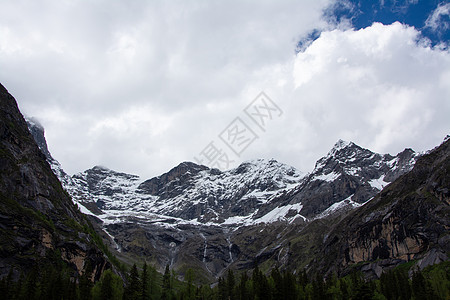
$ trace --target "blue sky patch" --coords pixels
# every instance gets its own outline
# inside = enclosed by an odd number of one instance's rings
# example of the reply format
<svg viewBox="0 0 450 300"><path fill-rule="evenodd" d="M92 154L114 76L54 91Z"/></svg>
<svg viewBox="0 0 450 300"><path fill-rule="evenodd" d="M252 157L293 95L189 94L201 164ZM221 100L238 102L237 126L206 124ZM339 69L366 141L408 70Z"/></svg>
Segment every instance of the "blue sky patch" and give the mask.
<svg viewBox="0 0 450 300"><path fill-rule="evenodd" d="M378 1L360 0L339 0L324 10L324 17L329 24L337 26L338 24L347 23L357 30L371 26L374 22L378 22L387 25L391 24L397 21L410 26L414 26L417 30L421 31L422 36L430 40L432 46L442 43L447 44L450 39L450 24L449 15L450 1L428 0L382 0ZM320 32L316 29L298 43L298 51L303 51L310 42L320 36ZM439 7L441 14L436 14ZM431 17L435 14L435 18Z"/></svg>

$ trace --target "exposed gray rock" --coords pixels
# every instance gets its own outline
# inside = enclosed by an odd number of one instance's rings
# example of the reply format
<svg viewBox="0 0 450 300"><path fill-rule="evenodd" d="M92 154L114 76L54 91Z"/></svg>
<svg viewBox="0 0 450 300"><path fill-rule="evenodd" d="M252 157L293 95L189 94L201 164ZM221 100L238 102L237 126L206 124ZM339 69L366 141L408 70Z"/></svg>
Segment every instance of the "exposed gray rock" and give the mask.
<svg viewBox="0 0 450 300"><path fill-rule="evenodd" d="M448 257L444 252L437 249L431 249L431 251L426 254L425 257L420 260L417 264L417 265L421 271L422 270L428 266L440 263L448 260Z"/></svg>

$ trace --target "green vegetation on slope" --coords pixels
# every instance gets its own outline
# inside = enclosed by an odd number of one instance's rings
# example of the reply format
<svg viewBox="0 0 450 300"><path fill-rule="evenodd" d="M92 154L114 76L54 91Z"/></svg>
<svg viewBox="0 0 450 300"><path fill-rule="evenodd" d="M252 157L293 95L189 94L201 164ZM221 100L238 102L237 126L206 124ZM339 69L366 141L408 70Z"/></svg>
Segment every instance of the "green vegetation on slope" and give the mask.
<svg viewBox="0 0 450 300"><path fill-rule="evenodd" d="M336 275L326 279L321 276L309 277L304 271L297 274L274 269L266 276L259 268L255 268L251 274L243 273L238 277L230 270L223 278L219 278L218 283L213 289L206 285L196 287L193 283L195 279L193 270L189 270L185 280L181 282L177 280L177 276L167 268L162 276L152 267L144 264L140 272L135 264L128 273L124 280L110 270L103 272L101 279L94 285L90 279L92 275L89 269L76 281L71 278L64 266L48 268L34 269L27 276L21 275L18 281L14 282L10 275L0 280L0 294L9 299L122 299L126 300L149 299L215 299L219 300L232 299L267 299L271 300L334 299L448 299L450 295L450 262L445 262L440 264L428 267L421 271L410 269L413 264L405 264L382 274L381 279L371 280L365 280L361 273L355 272L339 279Z"/></svg>

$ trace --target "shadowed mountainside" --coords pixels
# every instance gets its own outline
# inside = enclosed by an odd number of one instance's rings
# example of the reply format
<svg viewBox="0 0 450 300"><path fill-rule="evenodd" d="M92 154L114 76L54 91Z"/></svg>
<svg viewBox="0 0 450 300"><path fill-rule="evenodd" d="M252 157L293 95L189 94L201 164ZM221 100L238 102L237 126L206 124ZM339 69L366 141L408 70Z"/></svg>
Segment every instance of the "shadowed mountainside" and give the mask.
<svg viewBox="0 0 450 300"><path fill-rule="evenodd" d="M96 245L92 226L80 212L60 183L47 162L46 157L39 149L28 129L25 121L19 110L15 100L0 83L0 278L11 272L15 278L22 272L26 273L37 266L44 266L64 264L71 270L74 277L81 275L88 266L93 273L92 279L98 279L105 268L111 267L103 252Z"/></svg>

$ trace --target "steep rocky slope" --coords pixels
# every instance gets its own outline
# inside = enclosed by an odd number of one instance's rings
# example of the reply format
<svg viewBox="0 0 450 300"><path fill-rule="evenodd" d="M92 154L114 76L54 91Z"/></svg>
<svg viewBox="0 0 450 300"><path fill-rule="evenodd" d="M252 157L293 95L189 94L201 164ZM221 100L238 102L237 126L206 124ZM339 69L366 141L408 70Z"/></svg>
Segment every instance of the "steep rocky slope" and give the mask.
<svg viewBox="0 0 450 300"><path fill-rule="evenodd" d="M57 178L46 161L48 157L39 149L30 133L14 99L0 83L0 278L12 271L16 278L20 272L27 272L37 265L49 266L64 262L73 272L73 276L81 275L88 264L92 268L94 279L99 277L104 269L110 265L104 255L94 243L89 233L92 228L90 224L72 202L70 196L65 192Z"/></svg>
<svg viewBox="0 0 450 300"><path fill-rule="evenodd" d="M408 261L415 261L420 268L447 260L450 250L450 140L448 136L445 142L434 150L418 159L412 171L402 176L384 189L370 202L351 213L334 227L324 238L323 249L315 260L314 267L331 272L346 273L352 265L358 264L361 270L373 276L379 276L382 270Z"/></svg>
<svg viewBox="0 0 450 300"><path fill-rule="evenodd" d="M382 155L363 148L351 142L345 142L340 139L326 156L318 160L313 171L295 190L290 199L290 203L302 202L303 207L301 213L307 218L312 219L318 216L322 217L344 207L357 207L372 198L385 186L412 168L418 156L412 149L406 149L395 156L387 154Z"/></svg>

